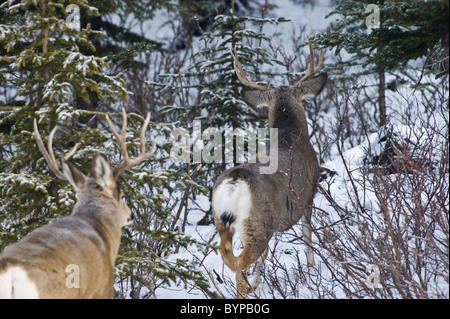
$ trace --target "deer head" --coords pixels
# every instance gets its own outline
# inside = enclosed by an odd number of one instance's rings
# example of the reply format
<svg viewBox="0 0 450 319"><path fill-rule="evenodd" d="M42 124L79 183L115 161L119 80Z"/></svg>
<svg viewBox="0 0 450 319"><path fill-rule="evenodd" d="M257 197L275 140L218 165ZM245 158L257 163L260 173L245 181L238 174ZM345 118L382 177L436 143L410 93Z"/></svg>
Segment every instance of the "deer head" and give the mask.
<svg viewBox="0 0 450 319"><path fill-rule="evenodd" d="M256 107L265 106L269 107L269 127L276 128L282 129L288 127L292 129L299 128L305 130L307 125L302 102L305 99L310 99L315 97L321 92L327 81L327 74L323 73L314 78L310 78L317 73L323 64L323 50L321 51L318 63L314 66L314 47L307 35L310 52L310 60L308 72L291 86L280 86L274 89L257 84L248 79L238 58L236 52L236 48L231 52L234 62L234 68L237 76L243 85L249 88L241 90L241 94L245 102L251 106ZM298 123L292 122L297 121Z"/></svg>
<svg viewBox="0 0 450 319"><path fill-rule="evenodd" d="M125 170L136 165L146 159L150 158L156 150L156 143L152 135L152 149L148 152L145 151L145 135L150 119L150 113L148 113L141 130L140 139L140 149L141 153L137 158L130 159L127 149L125 137L127 124L127 116L124 108L122 108L122 117L123 121L120 135L116 130L108 115L106 115L106 119L112 132L118 141L120 152L123 157L123 162L113 170L110 166L105 156L99 153L95 154L91 163L90 177L88 177L81 172L68 161L70 157L74 154L79 146L78 142L67 155L61 157L59 163L55 158L52 145L57 126L50 132L48 140L48 146L46 150L38 130L36 119L34 119L34 131L38 146L53 173L59 178L63 180L67 180L74 188L80 199L85 196L89 197L95 185L99 186L102 194L110 199L118 207L122 215L120 219L122 226L131 221L132 215L131 211L123 200L123 193L117 185L116 180L120 173Z"/></svg>

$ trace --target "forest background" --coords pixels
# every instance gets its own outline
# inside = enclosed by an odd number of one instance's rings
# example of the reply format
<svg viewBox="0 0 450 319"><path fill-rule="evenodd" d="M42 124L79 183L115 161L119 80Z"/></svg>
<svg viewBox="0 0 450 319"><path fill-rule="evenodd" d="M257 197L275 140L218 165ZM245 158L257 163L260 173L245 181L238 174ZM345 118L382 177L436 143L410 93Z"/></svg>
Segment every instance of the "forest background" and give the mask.
<svg viewBox="0 0 450 319"><path fill-rule="evenodd" d="M309 52L305 34L310 35L318 56L321 48L326 52L323 70L329 73L329 82L320 96L306 105L310 136L321 165L321 178L312 220L317 267L307 269L301 230L297 227L272 239L261 285L250 297L267 298L449 298L449 199L448 144L449 0L225 0L221 1L99 0L6 0L0 6L0 251L35 229L70 213L76 197L69 184L54 178L38 149L32 131L32 122L36 117L44 137L57 124L60 128L54 139L57 155L67 153L76 142L81 145L71 161L85 173L96 150L104 153L113 164L120 161L119 150L104 120L107 112L119 125L121 108L125 107L130 117L127 139L130 148L138 146L140 126L147 111L153 113L149 133L156 137L158 148L154 158L120 175L119 183L136 218L134 225L125 228L116 268L116 298L213 298L234 296L234 274L224 267L217 250L217 237L210 212L210 192L215 179L225 169L238 163L205 163L198 169L197 163L174 162L169 155L175 143L188 143L173 138L175 128L188 129L192 137L194 120L201 120L202 130L213 127L223 131L267 127L267 109L252 109L242 101L239 93L242 87L233 70L229 49L236 46L240 61L253 81L266 85L292 84L308 70ZM373 269L377 271L377 286L373 285ZM208 140L189 141L203 146ZM241 248L240 241L235 242L236 255Z"/></svg>

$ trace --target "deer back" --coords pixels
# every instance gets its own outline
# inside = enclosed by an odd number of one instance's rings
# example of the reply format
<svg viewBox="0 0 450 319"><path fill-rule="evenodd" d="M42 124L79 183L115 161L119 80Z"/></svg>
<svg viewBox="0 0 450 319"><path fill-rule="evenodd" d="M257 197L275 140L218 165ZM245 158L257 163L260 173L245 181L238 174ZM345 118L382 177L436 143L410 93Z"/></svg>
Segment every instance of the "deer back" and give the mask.
<svg viewBox="0 0 450 319"><path fill-rule="evenodd" d="M243 89L241 94L246 103L254 107L269 106L269 127L278 129L278 158L278 167L275 174L260 174L259 166L264 165L259 163L253 164L243 164L226 171L216 181L217 186L221 184L226 180L233 183L241 179L247 183L251 194L252 211L256 212L251 216L253 225L259 224L258 229L266 229L274 232L286 230L296 223L305 212L305 210L310 211L319 175L319 166L316 154L310 142L305 111L302 101L316 96L321 92L327 80L327 74L323 73L296 86L281 86L266 92L259 89Z"/></svg>

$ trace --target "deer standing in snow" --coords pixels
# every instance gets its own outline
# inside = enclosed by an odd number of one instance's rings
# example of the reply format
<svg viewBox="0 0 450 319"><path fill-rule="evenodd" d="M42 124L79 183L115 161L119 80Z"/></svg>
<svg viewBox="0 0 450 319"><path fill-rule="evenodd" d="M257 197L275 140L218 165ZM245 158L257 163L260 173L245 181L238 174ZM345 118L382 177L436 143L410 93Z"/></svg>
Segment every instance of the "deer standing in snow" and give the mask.
<svg viewBox="0 0 450 319"><path fill-rule="evenodd" d="M115 182L120 172L137 164L153 155L156 149L156 143L152 136L152 149L146 153L145 144L145 135L150 119L150 112L147 116L141 130L140 141L141 155L130 160L127 150L125 138L127 123L127 117L124 108L122 131L118 134L108 116L105 117L119 144L120 152L125 160L113 171L105 157L98 152L92 159L90 177L86 176L67 161L75 153L77 146L68 154L57 161L52 150L52 140L57 127L49 134L48 151L44 145L34 119L34 132L39 148L53 173L59 178L70 182L77 194L77 200L71 215L44 226L30 233L20 241L6 248L0 255L0 298L112 298L114 291L114 265L118 253L123 226L131 222L133 216L131 210L122 199L123 194Z"/></svg>
<svg viewBox="0 0 450 319"><path fill-rule="evenodd" d="M311 244L311 227L310 223L313 201L319 176L319 166L316 154L310 142L305 111L302 103L302 99L314 97L321 92L327 81L327 73L322 73L316 77L311 78L321 67L323 60L323 50L321 53L318 64L314 67L314 52L313 47L308 37L310 52L310 71L292 86L281 86L273 89L256 84L249 80L245 74L235 52L231 52L234 60L234 69L240 81L246 86L252 88L242 90L241 94L245 102L254 107L264 105L269 107L269 127L278 129L278 168L275 174L260 174L259 168L263 165L258 163L246 163L227 170L218 177L213 188L212 201L212 209L216 227L221 239L220 250L224 263L236 273L237 298L245 298L247 294L247 268L257 261L262 265L268 253L268 243L274 233L288 230L301 219L303 236L306 244L307 266L314 266L315 262ZM232 250L232 240L236 231L240 233L244 244L243 252L236 258ZM257 285L260 277L256 277L251 286Z"/></svg>

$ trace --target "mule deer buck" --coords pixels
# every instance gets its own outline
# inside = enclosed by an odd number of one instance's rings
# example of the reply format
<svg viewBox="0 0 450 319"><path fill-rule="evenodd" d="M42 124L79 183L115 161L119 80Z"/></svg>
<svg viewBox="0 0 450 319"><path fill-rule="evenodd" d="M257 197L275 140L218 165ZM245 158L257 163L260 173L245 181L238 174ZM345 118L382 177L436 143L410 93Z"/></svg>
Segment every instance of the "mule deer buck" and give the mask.
<svg viewBox="0 0 450 319"><path fill-rule="evenodd" d="M321 68L323 60L323 50L316 66L314 66L314 50L308 37L310 52L310 71L292 86L281 86L273 89L256 84L248 79L237 57L236 50L232 53L235 71L242 84L253 89L243 89L241 94L246 103L254 107L265 105L269 107L269 127L278 129L278 171L273 174L259 174L260 163L246 163L227 170L219 176L213 188L212 207L215 223L221 239L220 250L224 263L236 273L237 298L245 298L247 294L247 268L257 261L262 265L268 253L268 243L274 233L288 230L301 219L303 236L306 243L307 265L314 267L315 263L311 243L311 229L310 222L313 202L319 175L319 166L316 154L310 142L305 111L301 100L316 96L321 92L327 81L327 74L323 73L314 78L310 78ZM232 250L232 240L236 231L241 235L244 245L242 253L236 258ZM259 282L259 275L252 284L253 288Z"/></svg>
<svg viewBox="0 0 450 319"><path fill-rule="evenodd" d="M133 216L131 210L122 199L123 194L115 182L120 172L137 164L153 155L156 149L156 143L152 136L152 149L146 153L145 144L145 135L150 119L150 112L147 116L141 130L140 141L141 154L137 158L129 159L125 138L127 123L127 116L123 108L123 119L122 132L118 134L108 116L106 118L110 127L118 142L123 161L118 167L112 170L105 157L99 153L95 154L91 162L90 176L86 176L67 161L75 153L77 146L68 154L57 161L52 150L52 142L57 126L50 132L47 151L44 145L34 119L34 132L39 148L53 173L59 178L70 182L77 194L77 201L71 214L32 232L16 243L6 248L0 255L0 298L113 298L114 264L118 253L123 226L131 222Z"/></svg>

